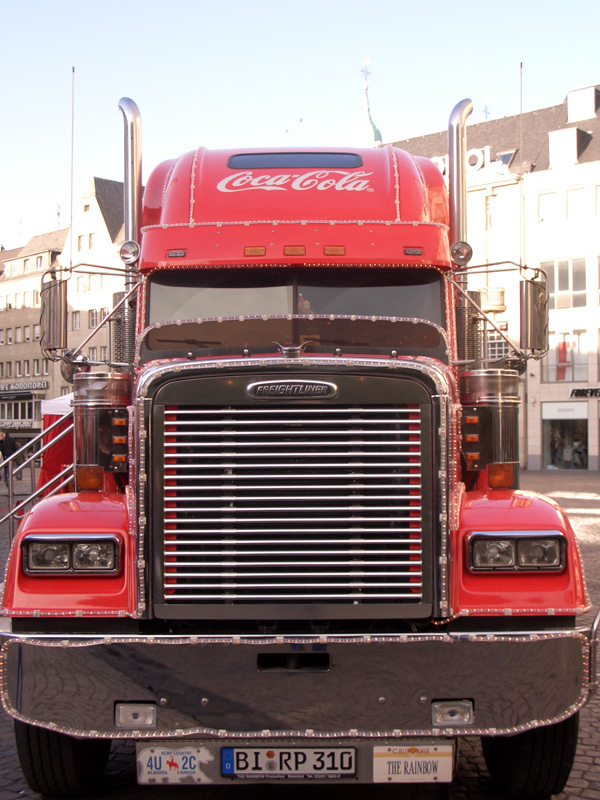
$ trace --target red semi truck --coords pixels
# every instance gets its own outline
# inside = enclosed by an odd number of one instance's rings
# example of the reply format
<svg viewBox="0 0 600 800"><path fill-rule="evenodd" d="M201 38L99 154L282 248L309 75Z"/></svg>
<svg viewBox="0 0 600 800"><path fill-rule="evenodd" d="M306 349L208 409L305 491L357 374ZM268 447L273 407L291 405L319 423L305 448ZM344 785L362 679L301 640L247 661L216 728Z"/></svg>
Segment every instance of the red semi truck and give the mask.
<svg viewBox="0 0 600 800"><path fill-rule="evenodd" d="M44 348L63 362L74 386L74 466L69 484L38 502L24 517L12 544L2 607L13 628L2 636L1 685L3 707L14 719L21 766L32 789L50 795L79 794L95 783L105 768L112 739L135 739L140 784L229 784L266 781L364 783L451 782L459 737L481 737L489 772L508 794L542 798L563 788L575 756L579 711L594 690L597 626L580 622L589 607L575 535L562 509L550 499L518 489L518 380L527 358L544 354L547 308L543 274L522 267L521 347L499 363L485 357L485 321L465 279L470 250L465 238L465 125L472 103L458 103L449 124L450 191L435 164L395 148L194 151L155 168L142 194L138 109L131 100L121 100L125 129L126 286L120 307L121 355L109 364L92 364L82 352L68 350L60 327L66 283L54 274L44 281Z"/></svg>

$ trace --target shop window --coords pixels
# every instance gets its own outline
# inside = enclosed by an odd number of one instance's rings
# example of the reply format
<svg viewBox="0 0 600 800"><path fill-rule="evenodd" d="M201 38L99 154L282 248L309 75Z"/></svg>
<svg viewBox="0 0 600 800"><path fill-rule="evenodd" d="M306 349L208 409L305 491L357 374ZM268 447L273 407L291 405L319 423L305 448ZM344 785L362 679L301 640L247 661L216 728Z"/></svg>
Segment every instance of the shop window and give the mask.
<svg viewBox="0 0 600 800"><path fill-rule="evenodd" d="M548 277L549 309L557 309L585 307L587 303L586 296L586 258L575 258L571 259L541 262L540 267L547 273Z"/></svg>
<svg viewBox="0 0 600 800"><path fill-rule="evenodd" d="M571 333L550 333L548 353L542 363L542 382L563 382L588 381L588 369L586 335L586 331L575 331Z"/></svg>
<svg viewBox="0 0 600 800"><path fill-rule="evenodd" d="M543 452L542 465L544 469L588 469L588 419L544 419L542 427L543 445Z"/></svg>

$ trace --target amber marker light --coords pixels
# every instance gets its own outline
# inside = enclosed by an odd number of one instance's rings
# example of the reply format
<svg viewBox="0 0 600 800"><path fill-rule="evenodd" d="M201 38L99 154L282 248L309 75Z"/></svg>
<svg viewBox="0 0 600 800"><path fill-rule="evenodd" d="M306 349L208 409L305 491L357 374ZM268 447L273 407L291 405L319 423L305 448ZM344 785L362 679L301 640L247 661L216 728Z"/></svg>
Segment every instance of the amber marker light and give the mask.
<svg viewBox="0 0 600 800"><path fill-rule="evenodd" d="M100 491L102 487L103 469L99 466L88 465L76 467L76 491Z"/></svg>
<svg viewBox="0 0 600 800"><path fill-rule="evenodd" d="M306 254L306 247L301 245L291 246L293 245L284 246L284 255L289 256L302 256Z"/></svg>
<svg viewBox="0 0 600 800"><path fill-rule="evenodd" d="M246 256L253 257L262 256L266 255L266 246L246 246L244 249L244 255Z"/></svg>
<svg viewBox="0 0 600 800"><path fill-rule="evenodd" d="M345 246L324 245L324 255L329 256L343 256L346 254L346 250Z"/></svg>
<svg viewBox="0 0 600 800"><path fill-rule="evenodd" d="M514 465L511 463L497 463L488 465L488 480L490 488L495 489L508 489L513 488L515 476L514 473Z"/></svg>

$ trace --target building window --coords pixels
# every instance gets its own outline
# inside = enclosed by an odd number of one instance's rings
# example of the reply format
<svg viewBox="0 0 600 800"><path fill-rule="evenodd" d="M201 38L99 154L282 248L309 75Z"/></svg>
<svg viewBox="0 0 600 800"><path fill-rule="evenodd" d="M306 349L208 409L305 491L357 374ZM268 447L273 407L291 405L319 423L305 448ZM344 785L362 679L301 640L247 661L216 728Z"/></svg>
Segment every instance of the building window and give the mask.
<svg viewBox="0 0 600 800"><path fill-rule="evenodd" d="M23 338L25 342L30 342L31 340L31 328L29 325L25 325L23 329Z"/></svg>
<svg viewBox="0 0 600 800"><path fill-rule="evenodd" d="M80 329L80 312L78 311L73 311L72 314L72 326L71 324L72 331L75 331Z"/></svg>
<svg viewBox="0 0 600 800"><path fill-rule="evenodd" d="M538 222L543 223L554 222L557 217L557 196L555 192L543 193L538 196Z"/></svg>
<svg viewBox="0 0 600 800"><path fill-rule="evenodd" d="M567 219L571 222L581 220L585 214L585 194L583 188L568 189L566 194L567 204Z"/></svg>
<svg viewBox="0 0 600 800"><path fill-rule="evenodd" d="M4 329L0 329L0 345L4 345L5 341L4 334Z"/></svg>
<svg viewBox="0 0 600 800"><path fill-rule="evenodd" d="M4 376L4 363L2 362L0 362L0 378L3 378Z"/></svg>
<svg viewBox="0 0 600 800"><path fill-rule="evenodd" d="M487 344L488 358L493 361L498 361L510 355L510 347L508 343L500 334L495 331L490 331L487 335Z"/></svg>
<svg viewBox="0 0 600 800"><path fill-rule="evenodd" d="M103 361L107 361L108 355L107 350L108 352L108 350L107 346L101 346L100 349L100 360Z"/></svg>
<svg viewBox="0 0 600 800"><path fill-rule="evenodd" d="M548 273L549 309L558 309L582 307L586 306L586 263L585 258L576 258L572 259L541 262L540 267Z"/></svg>
<svg viewBox="0 0 600 800"><path fill-rule="evenodd" d="M39 376L40 374L40 360L38 359L34 359L33 362L33 375L35 376Z"/></svg>
<svg viewBox="0 0 600 800"><path fill-rule="evenodd" d="M24 259L24 273L29 273L31 270L31 263L30 259Z"/></svg>
<svg viewBox="0 0 600 800"><path fill-rule="evenodd" d="M77 292L85 292L89 291L89 275L79 275L77 278Z"/></svg>
<svg viewBox="0 0 600 800"><path fill-rule="evenodd" d="M26 291L23 296L24 300L23 298L24 307L27 308L31 307L31 293L30 291Z"/></svg>
<svg viewBox="0 0 600 800"><path fill-rule="evenodd" d="M23 296L21 292L15 294L15 309L19 309L23 308Z"/></svg>
<svg viewBox="0 0 600 800"><path fill-rule="evenodd" d="M11 378L12 376L12 362L6 362L6 378Z"/></svg>
<svg viewBox="0 0 600 800"><path fill-rule="evenodd" d="M13 343L13 335L12 328L7 328L6 331L6 344L8 345L12 345Z"/></svg>
<svg viewBox="0 0 600 800"><path fill-rule="evenodd" d="M88 236L88 248L91 249L93 248L95 239L95 234L91 232Z"/></svg>
<svg viewBox="0 0 600 800"><path fill-rule="evenodd" d="M23 340L23 336L21 327L16 327L15 330L15 344L21 344Z"/></svg>
<svg viewBox="0 0 600 800"><path fill-rule="evenodd" d="M586 337L586 331L575 331L571 333L561 332L557 333L551 332L549 336L549 351L542 364L542 382L563 382L588 381L588 367Z"/></svg>
<svg viewBox="0 0 600 800"><path fill-rule="evenodd" d="M49 364L48 359L43 359L42 362L42 370L43 368L42 374L46 377L49 373Z"/></svg>
<svg viewBox="0 0 600 800"><path fill-rule="evenodd" d="M61 396L65 396L69 394L72 390L71 391L71 387L67 386L62 386L61 389Z"/></svg>
<svg viewBox="0 0 600 800"><path fill-rule="evenodd" d="M29 378L31 374L30 369L30 361L28 360L24 360L23 364L23 368L24 376Z"/></svg>
<svg viewBox="0 0 600 800"><path fill-rule="evenodd" d="M36 270L38 270L42 269L43 263L43 257L40 255L36 257Z"/></svg>
<svg viewBox="0 0 600 800"><path fill-rule="evenodd" d="M34 324L33 327L33 333L34 341L39 341L40 339L41 333L41 329L39 324Z"/></svg>
<svg viewBox="0 0 600 800"><path fill-rule="evenodd" d="M18 360L15 363L15 377L18 378L22 377L22 369L21 362L22 361Z"/></svg>
<svg viewBox="0 0 600 800"><path fill-rule="evenodd" d="M105 307L100 310L100 317L101 321L104 321L109 314L109 310L108 307ZM600 266L600 256L599 258L599 268Z"/></svg>
<svg viewBox="0 0 600 800"><path fill-rule="evenodd" d="M80 234L77 238L77 248L80 253L83 249L84 245L84 236Z"/></svg>
<svg viewBox="0 0 600 800"><path fill-rule="evenodd" d="M90 329L95 328L98 324L98 311L95 309L90 309L88 313L88 326Z"/></svg>
<svg viewBox="0 0 600 800"><path fill-rule="evenodd" d="M33 293L33 303L34 307L38 307L40 304L40 295L38 290L34 290Z"/></svg>
<svg viewBox="0 0 600 800"><path fill-rule="evenodd" d="M92 361L97 361L97 347L94 346L89 348L89 359Z"/></svg>
<svg viewBox="0 0 600 800"><path fill-rule="evenodd" d="M85 204L83 209L85 213L89 212L90 208L90 206L89 204Z"/></svg>

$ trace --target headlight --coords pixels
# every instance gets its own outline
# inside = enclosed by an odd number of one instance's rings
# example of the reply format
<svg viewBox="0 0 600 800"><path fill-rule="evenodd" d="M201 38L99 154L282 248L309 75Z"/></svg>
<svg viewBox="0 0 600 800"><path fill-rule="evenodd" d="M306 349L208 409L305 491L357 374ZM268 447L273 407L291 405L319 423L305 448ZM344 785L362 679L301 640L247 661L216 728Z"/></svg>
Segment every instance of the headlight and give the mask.
<svg viewBox="0 0 600 800"><path fill-rule="evenodd" d="M74 570L103 570L114 571L116 564L116 557L117 553L114 542L95 542L91 543L78 543L73 546L72 553L72 565Z"/></svg>
<svg viewBox="0 0 600 800"><path fill-rule="evenodd" d="M68 570L70 566L70 549L68 544L62 543L29 542L27 549L27 560L30 570L41 571L52 571L52 572Z"/></svg>
<svg viewBox="0 0 600 800"><path fill-rule="evenodd" d="M473 532L468 538L468 564L471 571L492 571L496 570L513 571L535 571L544 570L559 571L565 567L566 539L560 531L548 531L536 533L528 531L498 531L496 532Z"/></svg>
<svg viewBox="0 0 600 800"><path fill-rule="evenodd" d="M21 545L23 556L23 569L28 574L78 575L95 573L114 574L119 570L119 538L110 534L87 536L72 534L60 536L54 535L31 535L24 537Z"/></svg>

